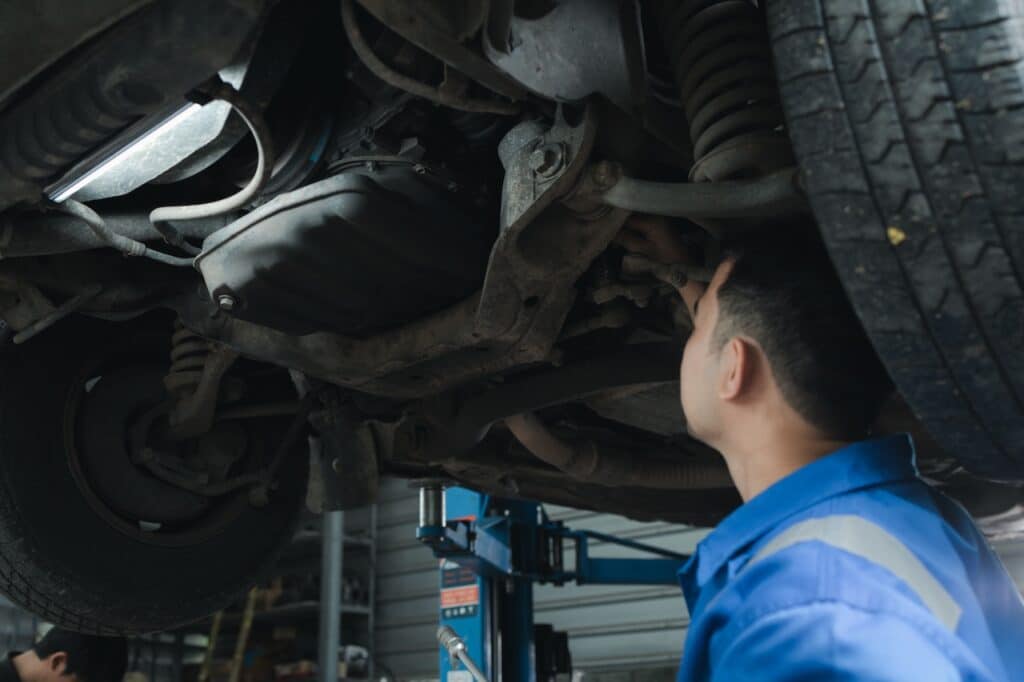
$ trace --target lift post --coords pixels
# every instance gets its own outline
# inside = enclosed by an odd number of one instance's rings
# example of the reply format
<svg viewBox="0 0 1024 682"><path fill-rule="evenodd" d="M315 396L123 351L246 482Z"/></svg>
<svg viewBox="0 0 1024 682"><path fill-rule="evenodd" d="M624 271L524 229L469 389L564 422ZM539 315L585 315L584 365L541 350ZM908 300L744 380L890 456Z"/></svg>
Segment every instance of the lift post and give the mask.
<svg viewBox="0 0 1024 682"><path fill-rule="evenodd" d="M558 672L571 672L565 636L533 623L533 583L563 584L677 585L676 573L689 556L605 534L568 528L561 522L551 520L537 503L488 496L461 488L443 489L439 483L427 483L420 488L420 521L416 536L441 560L441 624L458 634L468 654L488 680L507 682L546 682ZM627 547L653 556L646 558L615 559L590 557L590 540ZM441 648L441 679L445 682L470 682L474 677ZM575 560L566 566L567 549L575 555Z"/></svg>

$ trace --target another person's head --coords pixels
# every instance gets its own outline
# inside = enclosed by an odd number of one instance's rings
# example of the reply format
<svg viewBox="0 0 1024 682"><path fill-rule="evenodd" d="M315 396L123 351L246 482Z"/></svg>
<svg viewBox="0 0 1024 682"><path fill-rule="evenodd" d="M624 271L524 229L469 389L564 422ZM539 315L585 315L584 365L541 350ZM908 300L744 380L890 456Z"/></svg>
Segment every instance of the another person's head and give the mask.
<svg viewBox="0 0 1024 682"><path fill-rule="evenodd" d="M891 389L890 381L852 309L825 251L810 234L807 238L791 233L787 237L771 229L730 249L696 307L693 333L687 343L681 370L681 400L691 434L724 452L754 423L784 433L806 433L828 441L851 441L866 437Z"/></svg>
<svg viewBox="0 0 1024 682"><path fill-rule="evenodd" d="M23 682L120 682L124 676L127 662L127 645L125 639L86 635L54 627L29 650L15 657L14 664Z"/></svg>

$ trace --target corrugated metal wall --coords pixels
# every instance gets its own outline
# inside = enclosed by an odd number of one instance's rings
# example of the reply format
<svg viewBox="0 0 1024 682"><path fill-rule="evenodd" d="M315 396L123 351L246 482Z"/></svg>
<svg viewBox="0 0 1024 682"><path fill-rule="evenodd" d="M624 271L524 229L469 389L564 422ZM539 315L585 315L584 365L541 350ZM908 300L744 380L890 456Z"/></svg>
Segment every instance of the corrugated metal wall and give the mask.
<svg viewBox="0 0 1024 682"><path fill-rule="evenodd" d="M683 599L678 587L542 586L535 590L535 620L568 632L575 668L590 672L620 668L676 669L688 620ZM388 481L384 486L379 504L378 528L377 659L402 680L437 678L437 649L434 638L438 617L438 561L413 537L417 520L417 493L403 481ZM689 554L706 530L664 523L638 523L616 516L548 506L548 514L573 528L599 531ZM629 556L630 551L593 542L592 555L612 557ZM566 557L567 564L575 559L571 554Z"/></svg>

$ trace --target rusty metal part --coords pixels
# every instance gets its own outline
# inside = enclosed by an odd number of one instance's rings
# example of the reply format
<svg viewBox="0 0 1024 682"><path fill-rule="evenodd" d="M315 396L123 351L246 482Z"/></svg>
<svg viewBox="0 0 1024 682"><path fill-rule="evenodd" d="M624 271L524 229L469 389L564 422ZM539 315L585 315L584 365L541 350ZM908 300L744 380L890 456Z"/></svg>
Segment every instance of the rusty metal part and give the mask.
<svg viewBox="0 0 1024 682"><path fill-rule="evenodd" d="M563 0L543 7L543 11L527 17L521 16L512 2L492 2L482 38L484 51L491 61L531 90L545 97L564 102L577 101L596 93L601 93L627 113L642 115L646 91L644 54L638 4L631 0Z"/></svg>
<svg viewBox="0 0 1024 682"><path fill-rule="evenodd" d="M633 307L621 301L614 301L602 307L596 316L584 319L570 325L567 325L561 336L562 341L603 329L612 329L625 327L633 318Z"/></svg>
<svg viewBox="0 0 1024 682"><path fill-rule="evenodd" d="M161 406L149 412L132 430L132 446L136 462L143 466L159 479L194 493L207 497L218 497L248 487L252 489L250 499L263 499L274 481L289 452L294 449L306 428L308 418L316 399L315 394L311 393L304 398L270 460L265 467L220 480L213 480L210 472L179 466L175 457L145 444L152 424L159 415L167 410L167 406Z"/></svg>
<svg viewBox="0 0 1024 682"><path fill-rule="evenodd" d="M657 287L645 282L611 282L589 292L589 297L591 301L599 305L609 304L619 299L624 299L630 301L639 308L646 308L653 298Z"/></svg>
<svg viewBox="0 0 1024 682"><path fill-rule="evenodd" d="M67 199L63 203L54 205L55 210L67 213L83 221L95 234L99 238L106 242L108 246L122 252L125 256L144 257L166 265L177 267L192 267L193 259L189 257L178 257L150 248L146 244L126 237L113 231L106 223L99 214L86 205L72 199Z"/></svg>
<svg viewBox="0 0 1024 682"><path fill-rule="evenodd" d="M379 21L404 38L493 92L514 100L524 99L527 95L525 89L482 56L462 42L475 24L480 22L480 15L474 12L469 18L459 11L463 3L453 2L449 0L419 0L412 2L389 0L358 0L359 4Z"/></svg>
<svg viewBox="0 0 1024 682"><path fill-rule="evenodd" d="M762 175L794 163L789 142L783 130L784 122L775 81L767 32L757 8L746 0L654 0L652 4L678 83L696 160L691 170L691 180L701 182Z"/></svg>
<svg viewBox="0 0 1024 682"><path fill-rule="evenodd" d="M86 287L82 292L66 301L50 312L15 334L12 340L14 344L24 343L80 309L99 294L102 290L102 285L94 284Z"/></svg>
<svg viewBox="0 0 1024 682"><path fill-rule="evenodd" d="M172 336L171 367L163 382L169 393L176 398L176 403L168 415L169 436L175 440L183 440L205 434L213 424L217 402L224 376L238 357L238 353L224 345L213 343L195 334L176 321L176 328Z"/></svg>
<svg viewBox="0 0 1024 682"><path fill-rule="evenodd" d="M799 170L791 167L754 179L712 182L663 183L622 176L609 188L601 194L601 201L610 206L657 215L695 219L764 218L791 215L810 211L801 188Z"/></svg>
<svg viewBox="0 0 1024 682"><path fill-rule="evenodd" d="M11 330L19 331L29 327L36 321L52 313L57 308L50 299L34 284L21 277L16 273L0 272L0 314Z"/></svg>
<svg viewBox="0 0 1024 682"><path fill-rule="evenodd" d="M453 450L462 451L472 447L481 441L493 424L514 415L572 401L615 387L672 381L678 378L681 349L676 342L635 344L626 346L606 354L569 363L557 368L507 382L482 394L466 399L455 415L450 446Z"/></svg>
<svg viewBox="0 0 1024 682"><path fill-rule="evenodd" d="M449 85L454 81L446 76L445 82L438 86L429 85L400 73L389 66L377 56L360 31L354 9L353 0L341 0L341 13L345 31L353 50L366 67L376 76L391 86L439 104L463 111L511 115L518 113L522 107L513 102L504 102L496 100L486 100L468 97ZM450 66L446 64L446 73Z"/></svg>
<svg viewBox="0 0 1024 682"><path fill-rule="evenodd" d="M6 213L0 217L0 259L67 253L108 247L109 243L78 218L67 214L34 211L18 214ZM131 240L140 241L160 239L160 235L144 213L120 212L106 214L104 220L110 230ZM185 222L177 228L185 237L202 239L232 221L238 215L229 215Z"/></svg>
<svg viewBox="0 0 1024 682"><path fill-rule="evenodd" d="M362 338L323 333L293 336L224 315L211 315L211 305L191 296L177 299L175 306L187 326L203 336L223 343L247 356L289 367L334 384L392 398L415 398L438 393L450 387L524 365L548 361L577 295L575 285L594 259L605 250L628 216L628 211L609 208L596 217L581 216L560 203L576 185L592 149L597 122L596 108L589 104L575 117L560 112L550 128L534 121L522 123L507 134L499 149L505 173L499 235L492 249L482 291L449 308L402 326ZM535 151L556 145L562 157L556 171L543 166L536 172Z"/></svg>
<svg viewBox="0 0 1024 682"><path fill-rule="evenodd" d="M597 509L605 513L619 514L637 520L658 520L712 527L742 502L734 487L708 489L670 490L625 486L605 486L573 479L560 470L543 462L527 451L513 437L488 439L469 452L450 456L438 463L447 478L480 491L500 496L513 496L581 509ZM422 471L405 474L415 476L439 476L435 468L430 475ZM676 453L677 457L687 457L688 448Z"/></svg>
<svg viewBox="0 0 1024 682"><path fill-rule="evenodd" d="M378 446L369 427L350 406L333 404L310 414L310 422L320 436L319 458L323 489L322 511L344 510L362 507L372 503L376 498L379 486L380 470Z"/></svg>
<svg viewBox="0 0 1024 682"><path fill-rule="evenodd" d="M661 489L680 490L731 487L732 483L728 470L721 461L687 460L680 455L675 461L619 450L588 440L570 444L555 435L531 411L506 418L503 422L522 445L541 460L556 467L577 480L608 486L631 486Z"/></svg>
<svg viewBox="0 0 1024 682"><path fill-rule="evenodd" d="M677 289L683 287L689 280L706 283L710 282L714 274L714 269L710 268L685 264L665 264L654 261L637 254L627 254L622 260L622 271L624 275L634 276L644 274L649 275Z"/></svg>

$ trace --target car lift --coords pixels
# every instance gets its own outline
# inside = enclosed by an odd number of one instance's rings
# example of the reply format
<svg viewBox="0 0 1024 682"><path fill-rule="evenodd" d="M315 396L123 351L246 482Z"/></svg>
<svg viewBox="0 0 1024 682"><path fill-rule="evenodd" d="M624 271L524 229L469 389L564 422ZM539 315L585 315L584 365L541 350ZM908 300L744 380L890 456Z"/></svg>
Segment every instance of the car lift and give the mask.
<svg viewBox="0 0 1024 682"><path fill-rule="evenodd" d="M540 505L532 502L493 497L460 488L444 489L440 483L426 482L420 487L420 516L417 538L431 548L440 561L440 669L442 682L551 682L558 673L571 673L567 636L546 625L533 624L533 583L567 584L677 585L676 572L689 557L655 547L590 531L569 530L562 522L550 520ZM591 558L589 540L615 544L650 554L657 558ZM564 564L567 547L576 556L569 568Z"/></svg>

